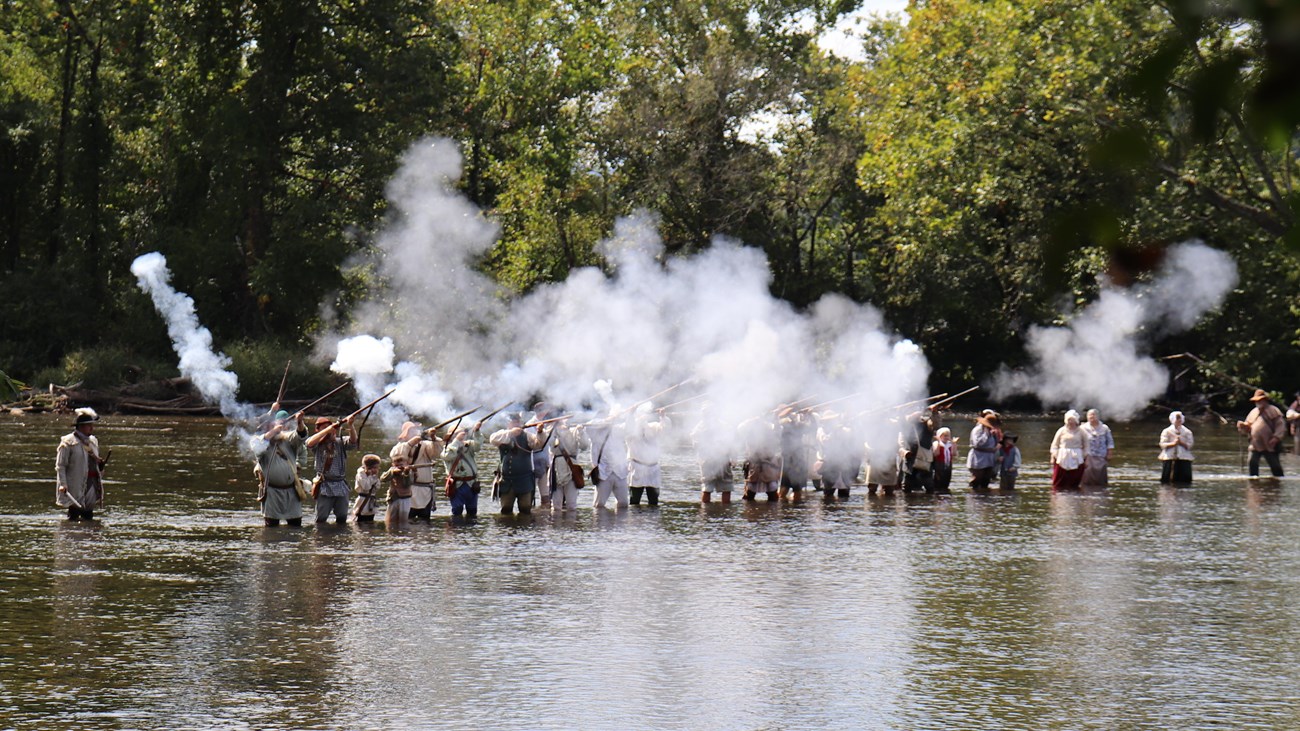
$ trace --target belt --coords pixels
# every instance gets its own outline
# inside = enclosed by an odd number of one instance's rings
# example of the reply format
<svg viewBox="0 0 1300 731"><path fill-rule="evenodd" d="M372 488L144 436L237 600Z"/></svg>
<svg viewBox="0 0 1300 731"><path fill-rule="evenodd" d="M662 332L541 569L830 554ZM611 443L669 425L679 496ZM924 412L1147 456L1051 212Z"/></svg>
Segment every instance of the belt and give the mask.
<svg viewBox="0 0 1300 731"><path fill-rule="evenodd" d="M649 463L634 459L630 459L633 463L644 466L658 466L659 463Z"/></svg>

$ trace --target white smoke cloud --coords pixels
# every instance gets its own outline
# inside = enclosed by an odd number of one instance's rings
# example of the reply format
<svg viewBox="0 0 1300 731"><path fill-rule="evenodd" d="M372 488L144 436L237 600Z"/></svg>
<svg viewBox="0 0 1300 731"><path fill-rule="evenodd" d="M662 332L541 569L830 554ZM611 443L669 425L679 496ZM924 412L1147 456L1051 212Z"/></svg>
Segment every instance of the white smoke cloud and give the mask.
<svg viewBox="0 0 1300 731"><path fill-rule="evenodd" d="M176 291L170 284L171 275L164 256L156 251L136 257L130 268L142 290L150 296L157 310L166 323L169 336L179 359L179 371L188 378L206 401L217 405L228 421L227 437L245 453L250 454L251 425L259 416L256 407L238 401L238 376L227 369L232 361L223 353L214 351L212 333L199 323L193 300L186 294Z"/></svg>
<svg viewBox="0 0 1300 731"><path fill-rule="evenodd" d="M451 187L460 173L460 156L452 142L430 138L411 148L389 190L394 221L377 236L372 266L381 283L366 303L355 310L339 344L335 368L360 380L365 377L349 349L362 342L384 362L386 382L367 383L366 389L398 388L391 402L412 414L432 419L462 407L544 399L571 410L615 403L625 406L684 381L690 381L657 401L659 405L705 393L713 415L731 424L766 413L779 403L814 396L826 400L847 396L835 408L852 414L922 397L929 368L920 350L890 333L876 309L831 296L803 314L770 294L771 273L762 251L721 240L693 257L665 259L655 217L645 212L617 221L613 235L597 247L610 269L578 268L563 282L544 284L525 296L509 298L474 267L495 242L498 229ZM873 442L892 443L898 430L882 415L871 428ZM377 346L379 333L394 347Z"/></svg>
<svg viewBox="0 0 1300 731"><path fill-rule="evenodd" d="M1207 312L1219 306L1238 281L1237 267L1229 255L1196 241L1171 246L1153 280L1126 290L1104 284L1099 298L1071 319L1066 327L1031 327L1027 347L1034 361L1030 368L1016 372L1004 367L994 378L993 394L998 400L1016 394L1033 394L1048 407L1067 405L1082 408L1098 408L1104 416L1125 419L1133 416L1164 391L1169 371L1145 353L1156 338L1190 329Z"/></svg>
<svg viewBox="0 0 1300 731"><path fill-rule="evenodd" d="M131 271L137 278L140 288L150 296L157 310L164 318L173 347L179 358L179 369L182 375L189 378L205 400L218 405L223 415L234 418L246 417L251 407L237 401L238 379L236 374L226 369L232 362L224 353L214 351L211 332L199 323L192 298L172 288L165 258L161 253L153 252L139 256L131 265Z"/></svg>

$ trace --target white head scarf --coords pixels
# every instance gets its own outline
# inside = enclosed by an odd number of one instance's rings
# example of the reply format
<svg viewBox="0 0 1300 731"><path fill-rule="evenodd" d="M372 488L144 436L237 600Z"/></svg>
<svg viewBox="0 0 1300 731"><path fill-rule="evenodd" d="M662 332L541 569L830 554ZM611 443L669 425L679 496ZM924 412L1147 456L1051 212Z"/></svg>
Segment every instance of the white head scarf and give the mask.
<svg viewBox="0 0 1300 731"><path fill-rule="evenodd" d="M1072 417L1077 425L1081 421L1079 413L1075 409L1071 409L1064 413L1064 421L1067 425Z"/></svg>
<svg viewBox="0 0 1300 731"><path fill-rule="evenodd" d="M1176 420L1184 417L1183 412L1179 411L1172 411L1169 415L1169 420L1171 424L1176 424Z"/></svg>

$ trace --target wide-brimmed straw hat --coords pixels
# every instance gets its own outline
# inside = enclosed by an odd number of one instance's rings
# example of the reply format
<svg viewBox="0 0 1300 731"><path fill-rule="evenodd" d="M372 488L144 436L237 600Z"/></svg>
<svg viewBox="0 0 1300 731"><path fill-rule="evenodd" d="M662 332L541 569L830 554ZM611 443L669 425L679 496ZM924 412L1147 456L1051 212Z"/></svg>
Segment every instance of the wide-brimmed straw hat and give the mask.
<svg viewBox="0 0 1300 731"><path fill-rule="evenodd" d="M1265 391L1261 389L1256 389L1253 396L1249 400L1253 402L1258 402L1264 400L1269 400L1270 398L1269 394Z"/></svg>
<svg viewBox="0 0 1300 731"><path fill-rule="evenodd" d="M401 433L399 434L398 441L407 441L421 434L422 430L422 426L419 422L408 421L403 423Z"/></svg>

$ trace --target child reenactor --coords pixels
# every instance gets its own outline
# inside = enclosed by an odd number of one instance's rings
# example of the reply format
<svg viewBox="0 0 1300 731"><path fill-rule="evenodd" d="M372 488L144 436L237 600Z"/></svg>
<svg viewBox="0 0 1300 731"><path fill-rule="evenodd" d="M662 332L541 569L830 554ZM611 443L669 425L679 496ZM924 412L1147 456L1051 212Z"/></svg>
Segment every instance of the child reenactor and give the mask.
<svg viewBox="0 0 1300 731"><path fill-rule="evenodd" d="M355 522L373 522L375 517L375 509L380 481L380 474L381 458L374 454L367 454L363 459L362 466L357 469L354 484L354 491L357 496L351 511Z"/></svg>
<svg viewBox="0 0 1300 731"><path fill-rule="evenodd" d="M389 528L408 525L410 520L409 513L412 494L410 469L404 453L397 453L392 456L392 466L380 477L380 481L388 485L387 498L388 505L386 517L386 521Z"/></svg>

